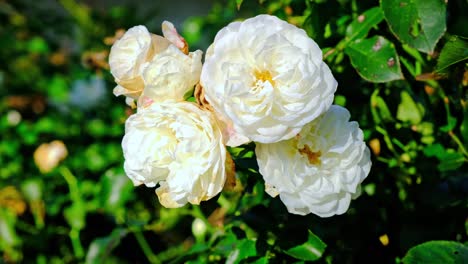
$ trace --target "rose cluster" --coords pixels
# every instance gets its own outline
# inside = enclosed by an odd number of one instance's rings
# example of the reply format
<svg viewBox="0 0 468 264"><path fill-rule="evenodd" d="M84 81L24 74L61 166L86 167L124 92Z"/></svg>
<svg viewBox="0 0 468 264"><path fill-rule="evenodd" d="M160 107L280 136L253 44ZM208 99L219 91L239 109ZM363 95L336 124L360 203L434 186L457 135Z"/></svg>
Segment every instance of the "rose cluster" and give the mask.
<svg viewBox="0 0 468 264"><path fill-rule="evenodd" d="M235 147L253 141L260 172L265 181L266 192L274 197L278 195L290 213L303 215L311 213L324 217L346 213L351 200L360 195L360 183L367 177L371 167L370 154L357 123L349 121L350 115L346 109L332 104L337 83L327 65L323 62L321 49L302 29L269 15L260 15L241 22L233 22L218 32L212 45L208 49L202 66L202 51L189 52L188 45L170 22L164 22L162 26L163 36L151 34L143 25L130 28L112 47L109 57L111 71L117 84L114 95L125 95L128 104L137 108L137 112L127 119L122 144L125 159L124 170L133 183L157 188L155 192L164 207L181 207L187 203L198 204L215 196L222 190L226 180L226 174L232 163L225 146ZM194 93L198 104L185 100Z"/></svg>

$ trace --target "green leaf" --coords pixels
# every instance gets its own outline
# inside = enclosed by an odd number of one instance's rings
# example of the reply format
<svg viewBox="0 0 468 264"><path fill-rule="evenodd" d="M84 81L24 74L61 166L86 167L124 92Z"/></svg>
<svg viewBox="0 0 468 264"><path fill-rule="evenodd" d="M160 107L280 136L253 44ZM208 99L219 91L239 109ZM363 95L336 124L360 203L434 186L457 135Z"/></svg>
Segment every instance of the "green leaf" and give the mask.
<svg viewBox="0 0 468 264"><path fill-rule="evenodd" d="M346 35L350 40L354 40L359 39L366 37L369 31L378 24L384 19L383 13L380 7L375 7L366 11L361 15L356 18L346 29Z"/></svg>
<svg viewBox="0 0 468 264"><path fill-rule="evenodd" d="M446 132L452 131L456 126L457 122L457 119L454 117L449 115L447 118L447 125L445 125L439 128L441 131Z"/></svg>
<svg viewBox="0 0 468 264"><path fill-rule="evenodd" d="M464 156L461 153L457 152L447 152L441 157L439 165L437 167L440 171L444 172L445 171L450 171L455 170L459 168L464 164L465 160Z"/></svg>
<svg viewBox="0 0 468 264"><path fill-rule="evenodd" d="M369 39L358 40L350 44L346 47L345 52L350 58L353 66L362 78L372 82L388 82L394 80L403 79L399 61L394 45L382 36L375 36Z"/></svg>
<svg viewBox="0 0 468 264"><path fill-rule="evenodd" d="M324 7L318 3L312 2L307 9L309 13L306 18L302 26L303 29L307 32L308 36L312 38L318 45L322 45L324 40L325 27L328 22L326 17L319 15Z"/></svg>
<svg viewBox="0 0 468 264"><path fill-rule="evenodd" d="M102 186L100 197L100 203L107 211L112 212L124 206L127 201L132 197L134 187L132 183L126 175L122 172L115 170L108 170L105 174L101 179L100 185Z"/></svg>
<svg viewBox="0 0 468 264"><path fill-rule="evenodd" d="M464 115L462 123L461 122L460 129L461 135L464 141L464 145L467 146L468 146L468 105L465 105L464 111Z"/></svg>
<svg viewBox="0 0 468 264"><path fill-rule="evenodd" d="M418 245L410 249L405 256L402 261L405 264L412 264L429 263L427 264L450 263L457 264L468 263L468 247L460 243L451 241L430 241L425 243Z"/></svg>
<svg viewBox="0 0 468 264"><path fill-rule="evenodd" d="M243 0L236 0L237 8L239 10L243 2Z"/></svg>
<svg viewBox="0 0 468 264"><path fill-rule="evenodd" d="M84 228L86 225L86 220L85 222L86 215L86 211L85 204L80 201L76 201L78 202L73 202L72 205L64 209L64 216L68 224L74 229L80 230Z"/></svg>
<svg viewBox="0 0 468 264"><path fill-rule="evenodd" d="M380 3L382 10L391 30L400 41L416 48L421 51L428 53L433 52L436 44L443 35L446 30L446 6L443 0L381 0Z"/></svg>
<svg viewBox="0 0 468 264"><path fill-rule="evenodd" d="M86 258L86 263L89 264L102 263L102 261L106 259L114 248L119 245L122 238L127 235L128 231L122 228L114 229L110 235L106 237L97 238L90 244L88 252Z"/></svg>
<svg viewBox="0 0 468 264"><path fill-rule="evenodd" d="M456 36L452 36L449 40L444 46L439 57L436 68L436 72L444 72L449 67L457 63L468 59L468 39L462 37Z"/></svg>
<svg viewBox="0 0 468 264"><path fill-rule="evenodd" d="M262 257L251 263L254 264L268 264L268 259L265 255L264 257Z"/></svg>
<svg viewBox="0 0 468 264"><path fill-rule="evenodd" d="M393 119L392 115L387 105L383 99L383 98L379 96L379 90L375 90L371 96L371 101L372 113L375 123L378 124L382 121L392 121ZM373 110L376 109L377 111Z"/></svg>
<svg viewBox="0 0 468 264"><path fill-rule="evenodd" d="M309 232L308 241L301 245L296 246L285 251L285 253L293 257L301 260L312 261L320 259L324 252L327 245L318 237L310 231Z"/></svg>
<svg viewBox="0 0 468 264"><path fill-rule="evenodd" d="M243 239L243 240L237 242L236 248L232 251L230 253L226 261L226 263L239 263L240 261L249 257L256 256L257 252L256 251L255 241L247 239Z"/></svg>
<svg viewBox="0 0 468 264"><path fill-rule="evenodd" d="M44 54L48 52L49 50L48 44L47 43L43 38L39 37L35 37L33 38L27 42L27 48L29 52L33 53Z"/></svg>
<svg viewBox="0 0 468 264"><path fill-rule="evenodd" d="M433 144L428 146L424 148L423 152L425 156L430 157L436 157L439 159L441 159L446 151L444 147L441 144L437 143L438 144Z"/></svg>
<svg viewBox="0 0 468 264"><path fill-rule="evenodd" d="M405 91L401 91L401 102L398 107L397 114L397 119L404 122L410 122L410 123L415 125L420 123L424 115L424 108L422 108L422 105L418 103L418 104L414 101L409 93Z"/></svg>

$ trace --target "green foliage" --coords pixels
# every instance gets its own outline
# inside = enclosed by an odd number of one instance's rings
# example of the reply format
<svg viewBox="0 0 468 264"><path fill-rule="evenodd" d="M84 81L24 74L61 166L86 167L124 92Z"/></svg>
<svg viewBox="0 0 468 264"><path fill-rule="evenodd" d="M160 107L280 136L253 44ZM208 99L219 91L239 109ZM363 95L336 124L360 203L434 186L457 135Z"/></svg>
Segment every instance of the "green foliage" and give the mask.
<svg viewBox="0 0 468 264"><path fill-rule="evenodd" d="M468 247L460 243L449 241L430 241L414 247L410 249L402 261L406 264L427 263L452 263L457 264L466 263L468 260Z"/></svg>
<svg viewBox="0 0 468 264"><path fill-rule="evenodd" d="M374 82L388 82L394 80L403 79L398 58L394 45L382 36L375 36L368 39L360 39L347 46L345 52L350 58L353 66L364 79Z"/></svg>
<svg viewBox="0 0 468 264"><path fill-rule="evenodd" d="M312 261L318 260L322 256L324 251L327 245L322 241L315 235L309 231L309 236L307 241L303 244L296 246L285 251L289 255L296 258L301 260Z"/></svg>
<svg viewBox="0 0 468 264"><path fill-rule="evenodd" d="M437 63L436 70L438 72L442 72L452 65L464 61L468 59L468 39L462 37L456 36L452 36L447 42L444 46L442 50L439 58Z"/></svg>
<svg viewBox="0 0 468 264"><path fill-rule="evenodd" d="M126 117L134 111L111 94L115 84L106 67L106 54L110 48L109 42L118 30L143 23L156 33L162 21L183 14L165 13L160 1L119 6L69 0L38 2L24 0L0 2L0 116L0 263L289 263L311 261L322 263L466 263L468 175L468 86L466 10L468 4L463 0L408 0L402 1L312 0L214 1L201 14L178 18L180 31L193 50L199 48L205 51L217 32L228 23L264 13L275 15L305 30L321 47L324 59L339 83L334 103L347 106L353 119L358 121L372 152L373 167L369 176L363 183L361 196L353 202L347 214L324 219L313 215L299 216L289 214L280 200L267 195L255 158L253 144L228 149L237 166L233 187L201 205L170 209L161 207L152 189L134 186L124 173L121 144ZM40 145L59 139L66 145L68 155L59 165L47 172L40 172L33 155ZM186 1L175 10L191 10L190 4L200 5L199 1Z"/></svg>
<svg viewBox="0 0 468 264"><path fill-rule="evenodd" d="M408 0L404 1L396 0L381 0L381 6L392 31L401 41L414 47L421 51L428 53L433 52L436 44L443 35L446 29L445 20L446 22L446 5L443 0Z"/></svg>

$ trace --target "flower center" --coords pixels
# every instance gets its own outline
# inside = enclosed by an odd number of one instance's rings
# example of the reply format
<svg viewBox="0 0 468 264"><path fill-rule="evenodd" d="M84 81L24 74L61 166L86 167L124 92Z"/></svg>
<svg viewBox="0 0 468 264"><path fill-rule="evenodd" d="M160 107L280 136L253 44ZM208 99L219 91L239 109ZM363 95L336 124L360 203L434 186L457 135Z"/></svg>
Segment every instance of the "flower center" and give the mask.
<svg viewBox="0 0 468 264"><path fill-rule="evenodd" d="M321 152L319 151L315 152L314 153L306 143L303 148L299 149L298 150L301 155L306 156L310 164L315 165L320 165L321 161L320 162Z"/></svg>
<svg viewBox="0 0 468 264"><path fill-rule="evenodd" d="M269 82L272 86L275 86L275 82L273 79L271 72L267 70L255 70L254 73L255 80L253 84L253 90L256 91L260 90L264 87L265 83L265 82Z"/></svg>

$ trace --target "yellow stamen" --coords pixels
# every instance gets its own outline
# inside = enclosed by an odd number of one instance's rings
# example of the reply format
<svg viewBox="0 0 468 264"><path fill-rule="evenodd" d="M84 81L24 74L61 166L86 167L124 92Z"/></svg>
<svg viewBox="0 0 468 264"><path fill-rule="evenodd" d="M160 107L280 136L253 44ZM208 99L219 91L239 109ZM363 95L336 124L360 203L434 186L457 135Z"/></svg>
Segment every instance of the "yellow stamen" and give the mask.
<svg viewBox="0 0 468 264"><path fill-rule="evenodd" d="M266 70L265 71L261 71L257 70L254 72L255 80L256 78L255 84L259 81L264 82L268 81L273 86L275 85L275 81L274 81L272 76L270 72Z"/></svg>
<svg viewBox="0 0 468 264"><path fill-rule="evenodd" d="M310 164L317 165L318 165L321 163L320 159L321 153L320 151L314 152L311 150L309 146L305 144L303 148L299 149L298 149L300 154L306 156Z"/></svg>

